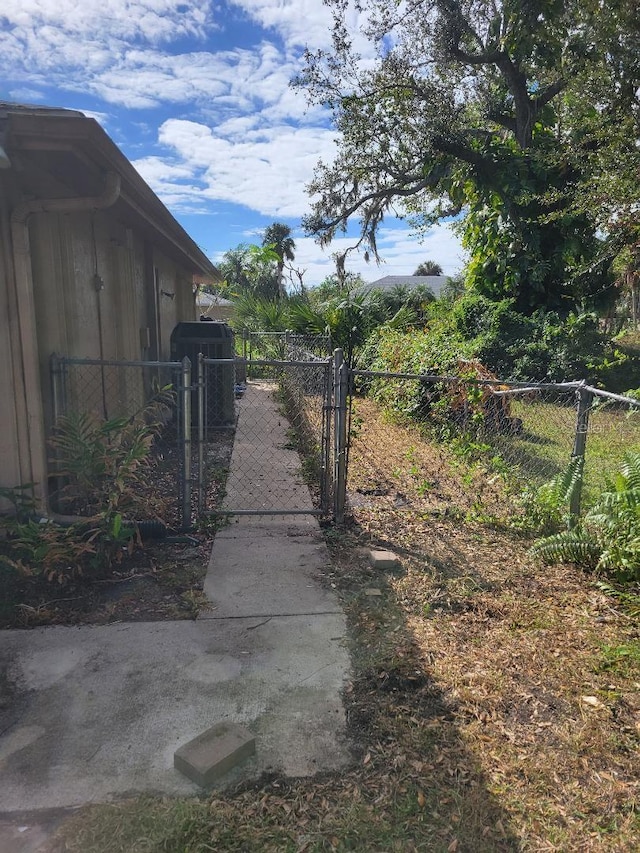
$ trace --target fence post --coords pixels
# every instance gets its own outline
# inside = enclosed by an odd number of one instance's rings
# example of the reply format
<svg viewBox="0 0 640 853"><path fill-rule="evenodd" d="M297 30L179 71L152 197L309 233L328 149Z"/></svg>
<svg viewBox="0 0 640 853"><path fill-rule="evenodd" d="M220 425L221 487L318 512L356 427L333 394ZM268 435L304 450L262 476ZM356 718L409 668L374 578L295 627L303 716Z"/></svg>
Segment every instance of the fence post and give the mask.
<svg viewBox="0 0 640 853"><path fill-rule="evenodd" d="M183 472L182 495L182 529L189 529L191 525L191 389L191 361L186 355L182 360L180 391L183 400L182 411L182 422L181 426L182 434L183 456L182 464Z"/></svg>
<svg viewBox="0 0 640 853"><path fill-rule="evenodd" d="M581 458L584 471L587 436L590 412L593 400L593 391L583 383L576 391L578 401L576 423L576 429L572 454L572 458ZM577 481L570 500L570 516L573 522L580 516L583 475Z"/></svg>
<svg viewBox="0 0 640 853"><path fill-rule="evenodd" d="M198 425L198 513L202 514L205 508L204 456L204 451L205 431L204 426L205 404L204 398L205 378L205 374L204 353L198 352L197 385Z"/></svg>
<svg viewBox="0 0 640 853"><path fill-rule="evenodd" d="M347 366L344 361L344 356L342 348L337 348L334 352L334 470L334 514L336 523L340 524L344 523L344 517L346 498L346 456L347 434Z"/></svg>

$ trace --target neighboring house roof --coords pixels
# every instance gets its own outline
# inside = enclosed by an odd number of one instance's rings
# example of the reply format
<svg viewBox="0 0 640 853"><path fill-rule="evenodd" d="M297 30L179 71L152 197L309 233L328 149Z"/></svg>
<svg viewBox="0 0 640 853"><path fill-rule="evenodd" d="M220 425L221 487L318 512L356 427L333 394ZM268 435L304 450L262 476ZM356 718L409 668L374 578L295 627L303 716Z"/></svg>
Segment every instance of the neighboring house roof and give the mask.
<svg viewBox="0 0 640 853"><path fill-rule="evenodd" d="M97 197L103 192L107 175L115 173L119 178L119 193L113 209L124 223L137 228L185 269L220 281L221 277L216 268L177 221L95 119L74 110L11 103L0 101L0 143L10 165L14 163L21 169L22 180L35 199L62 199L78 197Z"/></svg>
<svg viewBox="0 0 640 853"><path fill-rule="evenodd" d="M222 307L233 307L234 303L233 302L218 295L209 293L205 291L198 291L196 298L196 304L201 308Z"/></svg>
<svg viewBox="0 0 640 853"><path fill-rule="evenodd" d="M364 290L377 290L388 291L398 287L414 288L421 285L427 287L433 292L435 296L439 296L442 289L448 280L448 276L441 275L435 276L415 276L411 275L401 276L395 276L389 275L367 284Z"/></svg>

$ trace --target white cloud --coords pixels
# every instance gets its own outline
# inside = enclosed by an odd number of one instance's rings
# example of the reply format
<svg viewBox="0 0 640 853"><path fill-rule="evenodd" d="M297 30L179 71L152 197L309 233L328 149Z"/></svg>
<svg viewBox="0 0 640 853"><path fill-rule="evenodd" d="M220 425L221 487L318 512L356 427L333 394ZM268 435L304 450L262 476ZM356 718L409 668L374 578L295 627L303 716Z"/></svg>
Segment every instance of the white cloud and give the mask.
<svg viewBox="0 0 640 853"><path fill-rule="evenodd" d="M171 180L190 179L193 177L193 169L184 164L172 164L161 158L154 156L149 156L133 161L134 167L149 185L153 188L160 187L165 183Z"/></svg>
<svg viewBox="0 0 640 853"><path fill-rule="evenodd" d="M126 40L141 39L153 43L173 40L177 37L190 36L202 37L213 24L210 0L84 0L80 3L75 0L4 0L0 14L0 19L18 37L28 42L33 35L50 39L56 31L73 37L90 36L93 41L106 43L112 38Z"/></svg>
<svg viewBox="0 0 640 853"><path fill-rule="evenodd" d="M9 95L12 100L23 103L41 103L44 99L42 92L36 89L32 89L27 87L20 87L9 90Z"/></svg>
<svg viewBox="0 0 640 853"><path fill-rule="evenodd" d="M309 206L305 186L319 157L329 159L333 156L334 134L327 129L284 125L272 128L248 129L240 136L227 139L214 130L199 123L181 120L169 120L160 127L159 142L172 150L173 162L186 164L206 185L201 192L203 197L242 204L267 216L286 217L301 217ZM156 189L165 201L164 190L160 182Z"/></svg>
<svg viewBox="0 0 640 853"><path fill-rule="evenodd" d="M330 43L331 15L327 7L317 0L248 0L231 0L232 3L245 11L248 16L264 28L276 31L288 47L325 47Z"/></svg>
<svg viewBox="0 0 640 853"><path fill-rule="evenodd" d="M101 111L90 110L90 109L79 108L79 111L83 113L87 117L95 119L102 127L106 128L111 118L109 114Z"/></svg>
<svg viewBox="0 0 640 853"><path fill-rule="evenodd" d="M379 251L384 261L379 265L365 260L363 253L353 252L348 255L346 265L347 271L360 274L367 283L388 275L411 275L420 263L426 260L432 260L440 264L445 275L454 275L461 270L464 262L464 253L459 241L447 224L435 225L424 237L418 238L406 227L382 227L379 237ZM322 250L311 237L296 237L296 258L293 266L306 270L305 281L308 285L315 285L335 272L335 263L331 256L335 253L344 251L357 241L348 237L336 238L326 250Z"/></svg>

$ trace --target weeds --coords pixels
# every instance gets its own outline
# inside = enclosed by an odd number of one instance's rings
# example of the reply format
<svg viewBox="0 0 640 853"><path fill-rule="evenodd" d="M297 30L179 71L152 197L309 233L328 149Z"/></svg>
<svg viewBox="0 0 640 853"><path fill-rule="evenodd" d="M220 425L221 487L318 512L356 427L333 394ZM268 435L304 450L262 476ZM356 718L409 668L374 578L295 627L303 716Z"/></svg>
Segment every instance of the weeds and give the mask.
<svg viewBox="0 0 640 853"><path fill-rule="evenodd" d="M152 444L162 428L162 418L168 404L169 390L163 387L146 407L132 417L101 420L88 413L74 413L59 419L51 445L55 455L56 474L64 483L57 495L61 507L73 511L78 519L68 525L34 518L35 505L28 486L2 492L2 496L13 503L15 513L2 519L4 538L0 551L0 565L11 571L61 584L80 576L101 574L120 564L125 554L130 554L141 542L134 522L125 521L125 516L156 516L163 505L162 499L149 496L147 479L150 469Z"/></svg>

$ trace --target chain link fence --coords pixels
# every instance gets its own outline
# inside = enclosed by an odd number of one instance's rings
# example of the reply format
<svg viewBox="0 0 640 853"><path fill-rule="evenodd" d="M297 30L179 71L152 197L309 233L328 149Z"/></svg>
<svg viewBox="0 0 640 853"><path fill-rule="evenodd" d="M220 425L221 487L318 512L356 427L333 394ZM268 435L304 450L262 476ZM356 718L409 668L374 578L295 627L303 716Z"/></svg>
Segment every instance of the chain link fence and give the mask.
<svg viewBox="0 0 640 853"><path fill-rule="evenodd" d="M144 520L158 520L172 528L188 527L191 522L189 468L186 462L192 453L190 432L185 432L185 418L190 408L191 367L188 358L181 362L115 361L52 356L50 361L52 405L50 472L53 487L50 491L53 509L66 514L78 508L65 497L65 477L60 475L60 453L61 433L66 433L65 444L67 455L75 449L79 459L85 458L88 473L95 466L95 478L100 476L100 454L112 449L114 454L131 424L140 423L154 429L146 476L153 487L145 497L142 491L135 502ZM122 460L126 463L126 452L124 448Z"/></svg>
<svg viewBox="0 0 640 853"><path fill-rule="evenodd" d="M348 370L338 349L333 359L319 356L308 346L324 347L328 341L279 335L286 359L253 359L247 363L248 378L238 375L238 359L204 359L192 368L188 358L180 362L104 361L53 356L51 360L53 439L63 415L85 415L96 422L152 417L145 407L156 400L153 417L161 419L152 445L150 474L154 495L163 495L163 522L186 529L203 514L255 514L314 513L343 519L345 504L381 512L406 508L430 516L473 512L499 517L511 514L524 488L535 488L565 471L574 455L585 459L582 489L571 509L592 505L615 474L627 451L640 451L640 402L577 383L531 384L454 377L426 376ZM56 458L52 454L51 477L58 511L65 511L64 484ZM149 511L160 512L150 500Z"/></svg>
<svg viewBox="0 0 640 853"><path fill-rule="evenodd" d="M232 454L213 439L209 421L210 406L204 406L202 455L200 460L201 512L235 515L246 514L327 514L330 497L329 419L331 387L329 359L308 361L279 361L262 359L249 362L249 373L254 374L240 387L236 386L237 401ZM203 394L210 385L211 371L221 370L223 360L203 359Z"/></svg>
<svg viewBox="0 0 640 853"><path fill-rule="evenodd" d="M526 489L532 490L566 471L573 455L585 458L582 491L574 497L573 512L592 504L614 475L628 450L640 450L640 409L637 401L588 387L584 383L540 384L514 383L463 378L351 371L351 399L348 454L348 502L354 507L409 509L431 515L467 512L504 518L517 510L517 497Z"/></svg>

